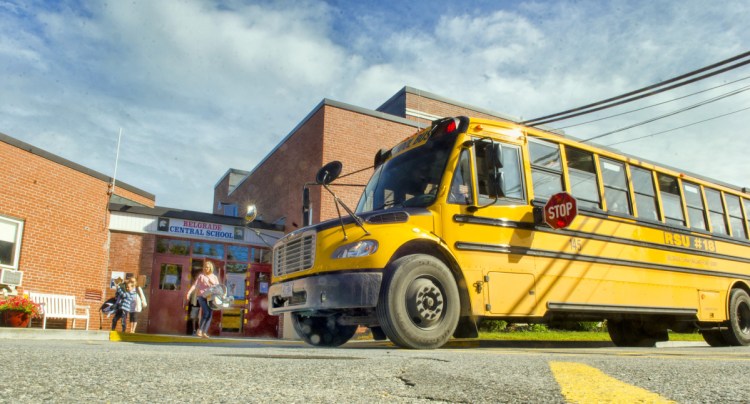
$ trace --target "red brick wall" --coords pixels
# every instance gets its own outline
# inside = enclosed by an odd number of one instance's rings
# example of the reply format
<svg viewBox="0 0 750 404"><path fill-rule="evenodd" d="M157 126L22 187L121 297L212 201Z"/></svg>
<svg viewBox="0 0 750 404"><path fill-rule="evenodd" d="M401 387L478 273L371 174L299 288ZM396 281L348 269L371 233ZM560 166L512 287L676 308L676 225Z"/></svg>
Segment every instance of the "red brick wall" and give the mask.
<svg viewBox="0 0 750 404"><path fill-rule="evenodd" d="M296 223L298 227L302 226L301 200L304 182L314 181L315 175L322 162L322 136L324 121L324 116L322 108L293 134L270 156L260 165L256 167L251 176L240 185L230 196L226 195L229 180L222 181L215 189L214 206L220 201L239 204L239 215L244 216L246 206L251 203L256 205L261 220L271 222L286 216L286 230L290 231L295 229L292 223Z"/></svg>
<svg viewBox="0 0 750 404"><path fill-rule="evenodd" d="M264 221L271 222L281 217L286 217L285 231L289 232L302 225L302 188L305 182L313 182L319 167L336 159L343 163L343 174L372 166L375 153L382 148L390 148L406 137L416 132L416 127L388 120L327 104L323 104L311 117L251 174L251 176L228 197L228 175L214 188L214 206L219 201L238 204L241 216L247 203L255 203ZM493 116L444 102L418 96L407 92L406 107L441 116L463 115L498 119ZM336 209L332 197L319 186L310 186L310 195L313 206L313 221L318 222L337 217ZM362 191L362 187L344 187L335 185L331 187L348 207L354 209ZM362 172L345 178L337 182L349 184L365 184L372 174L372 169L367 169ZM424 127L430 123L425 120L421 120Z"/></svg>
<svg viewBox="0 0 750 404"><path fill-rule="evenodd" d="M110 247L108 280L112 271L117 271L134 274L139 281L139 285L143 290L148 302L150 301L150 291L156 236L152 234L136 234L117 232L112 232L110 236ZM145 308L137 317L137 332L146 332L149 319L149 309ZM114 297L115 289L107 289L106 298ZM111 326L111 318L103 324L104 328Z"/></svg>
<svg viewBox="0 0 750 404"><path fill-rule="evenodd" d="M92 328L98 329L98 309L109 283L108 258L108 186L107 182L6 143L0 141L0 214L25 221L19 264L19 269L24 271L23 290L36 292L75 295L77 303L91 305ZM115 193L153 207L154 201L118 187Z"/></svg>
<svg viewBox="0 0 750 404"><path fill-rule="evenodd" d="M331 106L325 106L325 128L323 158L324 162L338 160L342 162L344 167L341 174L346 174L365 168L372 167L376 152L380 149L389 149L408 136L416 132L416 127L382 119L352 111ZM364 187L344 187L335 185L331 187L340 199L354 211ZM316 209L315 222L337 217L336 207L330 194L322 190L323 204L315 203L320 209ZM360 173L344 178L336 182L348 184L366 184L373 172L371 168ZM320 200L319 192L317 200Z"/></svg>

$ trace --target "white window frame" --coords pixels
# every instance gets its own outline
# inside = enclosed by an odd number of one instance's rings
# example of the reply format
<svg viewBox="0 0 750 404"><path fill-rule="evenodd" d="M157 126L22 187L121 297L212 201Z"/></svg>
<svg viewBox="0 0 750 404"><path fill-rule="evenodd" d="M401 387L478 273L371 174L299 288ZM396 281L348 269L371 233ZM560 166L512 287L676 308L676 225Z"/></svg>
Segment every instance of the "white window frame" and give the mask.
<svg viewBox="0 0 750 404"><path fill-rule="evenodd" d="M20 257L21 246L22 236L23 236L24 222L21 220L11 218L6 216L0 215L0 222L5 222L11 225L16 225L16 231L14 245L13 257L13 261L10 265L6 264L0 263L0 268L5 268L14 270L18 270Z"/></svg>

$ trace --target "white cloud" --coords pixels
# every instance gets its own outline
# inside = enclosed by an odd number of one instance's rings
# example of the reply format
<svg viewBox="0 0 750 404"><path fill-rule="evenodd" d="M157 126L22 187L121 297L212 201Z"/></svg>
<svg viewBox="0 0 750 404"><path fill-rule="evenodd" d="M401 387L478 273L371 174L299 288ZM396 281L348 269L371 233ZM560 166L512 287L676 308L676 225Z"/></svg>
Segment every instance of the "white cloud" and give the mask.
<svg viewBox="0 0 750 404"><path fill-rule="evenodd" d="M324 97L374 109L406 85L508 115L531 118L612 96L710 64L750 48L750 36L745 27L750 5L740 0L713 5L700 1L664 2L521 2L513 4L437 7L431 2L418 2L366 11L363 5L342 3L337 7L353 7L358 13L318 2L240 2L176 1L90 2L83 9L70 2L51 8L46 3L0 4L0 73L6 98L0 106L0 131L107 174L111 172L118 128L124 131L118 178L157 195L159 205L198 210L211 210L214 184L229 167L250 170ZM750 143L750 133L734 129L748 126L748 113L710 124L711 133L732 133L711 145L726 164L704 155L706 126L696 126L676 133L621 145L625 151L747 186L747 165L740 151ZM748 95L612 137L610 141L652 133L750 104ZM658 114L654 110L568 130L576 136L589 137ZM747 68L706 82L705 86L750 74ZM411 14L392 15L394 8Z"/></svg>

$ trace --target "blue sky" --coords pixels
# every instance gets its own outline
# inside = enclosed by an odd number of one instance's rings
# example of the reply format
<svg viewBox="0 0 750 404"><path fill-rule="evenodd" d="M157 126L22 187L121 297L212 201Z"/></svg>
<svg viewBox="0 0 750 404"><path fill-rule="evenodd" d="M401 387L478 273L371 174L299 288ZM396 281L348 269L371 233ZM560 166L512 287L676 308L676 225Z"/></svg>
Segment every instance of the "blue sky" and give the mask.
<svg viewBox="0 0 750 404"><path fill-rule="evenodd" d="M211 212L214 185L229 168L252 170L324 97L373 109L406 85L511 116L527 119L567 109L652 84L750 50L750 3L744 0L719 2L697 1L302 1L0 1L0 132L109 175L113 174L118 130L123 130L117 178L156 195L157 205ZM741 186L750 186L747 149L750 144L750 110L682 129L615 146L625 152ZM747 66L614 111L550 125L563 126L652 104L724 84L715 90L632 114L566 129L573 136L586 138L639 122L750 84L750 80L727 84L750 76ZM605 145L678 127L750 106L750 90L720 101L599 140Z"/></svg>

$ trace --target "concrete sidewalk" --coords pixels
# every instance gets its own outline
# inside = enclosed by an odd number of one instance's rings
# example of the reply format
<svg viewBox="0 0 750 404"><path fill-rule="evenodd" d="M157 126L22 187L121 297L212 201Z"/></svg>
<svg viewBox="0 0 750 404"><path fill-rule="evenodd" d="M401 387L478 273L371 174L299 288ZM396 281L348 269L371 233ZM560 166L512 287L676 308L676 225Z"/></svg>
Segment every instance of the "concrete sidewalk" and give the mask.
<svg viewBox="0 0 750 404"><path fill-rule="evenodd" d="M247 343L251 342L258 343L303 343L299 341L291 341L266 338L229 338L225 337L203 338L187 335L144 334L140 333L124 333L116 331L102 330L88 330L25 328L0 327L0 339L51 340L109 341L116 342L172 343Z"/></svg>

